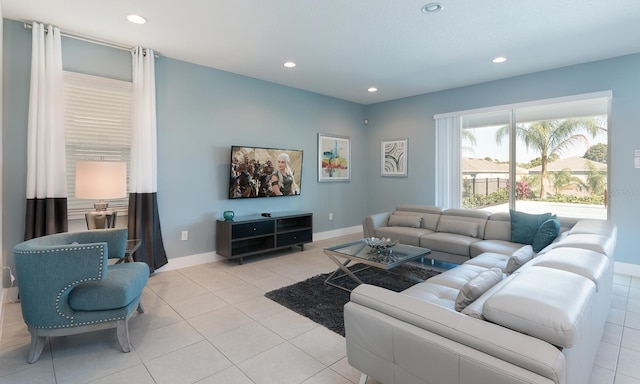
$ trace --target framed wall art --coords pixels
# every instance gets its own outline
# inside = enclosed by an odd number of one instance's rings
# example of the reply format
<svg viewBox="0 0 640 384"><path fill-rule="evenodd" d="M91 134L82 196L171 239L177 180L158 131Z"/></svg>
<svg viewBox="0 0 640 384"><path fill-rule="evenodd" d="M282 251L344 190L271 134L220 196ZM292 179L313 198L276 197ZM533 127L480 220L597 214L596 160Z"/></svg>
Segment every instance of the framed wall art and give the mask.
<svg viewBox="0 0 640 384"><path fill-rule="evenodd" d="M319 133L318 136L318 182L350 181L350 172L351 168L350 155L350 137L332 135Z"/></svg>
<svg viewBox="0 0 640 384"><path fill-rule="evenodd" d="M381 176L404 177L408 176L407 168L408 146L408 141L407 137L402 139L398 139L382 140L381 145Z"/></svg>

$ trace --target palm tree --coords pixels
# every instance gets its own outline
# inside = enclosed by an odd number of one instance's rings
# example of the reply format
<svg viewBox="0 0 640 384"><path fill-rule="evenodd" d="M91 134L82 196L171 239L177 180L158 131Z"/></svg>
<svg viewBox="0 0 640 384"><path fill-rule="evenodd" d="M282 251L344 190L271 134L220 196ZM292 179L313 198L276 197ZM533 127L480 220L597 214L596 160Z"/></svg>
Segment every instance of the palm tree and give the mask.
<svg viewBox="0 0 640 384"><path fill-rule="evenodd" d="M582 142L588 147L588 138L583 132L590 134L593 138L602 129L593 118L581 118L577 119L555 120L538 121L531 123L516 126L516 138L522 141L525 145L527 149L531 149L540 153L541 177L540 197L544 198L546 195L545 180L547 180L547 166L552 155L559 155L564 151L578 142ZM499 146L503 138L509 134L509 126L504 126L497 131L496 136L496 140Z"/></svg>
<svg viewBox="0 0 640 384"><path fill-rule="evenodd" d="M550 172L551 181L555 191L555 194L559 194L561 190L570 184L572 180L571 170L567 168L560 171Z"/></svg>
<svg viewBox="0 0 640 384"><path fill-rule="evenodd" d="M463 128L461 131L461 137L462 143L468 142L469 146L462 145L462 152L466 151L472 154L475 152L475 146L477 145L477 141L474 133L471 129L467 128Z"/></svg>
<svg viewBox="0 0 640 384"><path fill-rule="evenodd" d="M607 178L607 174L606 170L602 169L602 170L596 168L596 166L590 162L587 164L589 169L589 173L587 177L586 184L587 189L591 194L598 195L604 194L606 190Z"/></svg>

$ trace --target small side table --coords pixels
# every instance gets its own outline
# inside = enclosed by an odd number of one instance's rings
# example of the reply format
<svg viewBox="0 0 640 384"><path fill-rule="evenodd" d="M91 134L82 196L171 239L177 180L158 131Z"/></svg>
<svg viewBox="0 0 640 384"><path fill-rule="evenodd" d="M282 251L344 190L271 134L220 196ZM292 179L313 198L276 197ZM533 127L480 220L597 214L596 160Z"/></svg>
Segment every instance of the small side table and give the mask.
<svg viewBox="0 0 640 384"><path fill-rule="evenodd" d="M142 241L139 239L129 239L131 240L127 240L125 254L123 258L120 259L115 263L118 264L125 262L134 262L133 256L134 254L140 246Z"/></svg>
<svg viewBox="0 0 640 384"><path fill-rule="evenodd" d="M85 218L87 226L87 229L100 229L115 228L116 224L117 215L117 211L111 211L104 210L102 211L94 211L85 213Z"/></svg>

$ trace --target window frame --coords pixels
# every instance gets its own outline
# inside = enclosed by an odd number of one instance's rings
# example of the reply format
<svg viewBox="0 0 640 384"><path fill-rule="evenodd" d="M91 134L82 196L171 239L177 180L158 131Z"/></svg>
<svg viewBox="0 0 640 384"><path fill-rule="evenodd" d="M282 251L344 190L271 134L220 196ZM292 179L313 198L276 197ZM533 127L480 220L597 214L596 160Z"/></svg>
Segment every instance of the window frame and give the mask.
<svg viewBox="0 0 640 384"><path fill-rule="evenodd" d="M515 180L516 166L516 146L517 138L513 134L518 123L516 115L517 111L531 107L551 107L555 104L604 99L606 100L606 109L608 133L607 143L610 144L611 120L611 108L612 90L605 91L518 103L434 115L436 130L436 204L443 208L462 208L461 150L461 135L463 127L462 120L464 116L503 111L510 112L509 135L509 159L510 167L509 174L510 180ZM509 208L514 210L516 205L515 192L515 183L511 183L509 190ZM606 207L607 219L610 215L611 209L610 198ZM611 185L611 172L607 172L607 185ZM608 157L610 159L611 146L607 145Z"/></svg>

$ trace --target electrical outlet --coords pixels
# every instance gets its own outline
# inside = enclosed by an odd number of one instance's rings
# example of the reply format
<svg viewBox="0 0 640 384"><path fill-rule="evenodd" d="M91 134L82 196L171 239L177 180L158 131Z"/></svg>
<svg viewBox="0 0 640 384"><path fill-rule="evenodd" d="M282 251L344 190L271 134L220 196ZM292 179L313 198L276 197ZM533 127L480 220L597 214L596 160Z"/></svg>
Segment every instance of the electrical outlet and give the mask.
<svg viewBox="0 0 640 384"><path fill-rule="evenodd" d="M329 220L333 220L333 213L329 213Z"/></svg>
<svg viewBox="0 0 640 384"><path fill-rule="evenodd" d="M182 231L181 236L181 240L183 241L188 240L188 231L184 230L186 231Z"/></svg>

